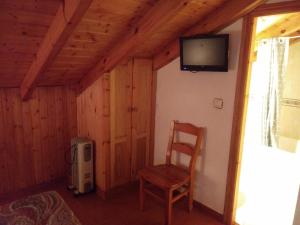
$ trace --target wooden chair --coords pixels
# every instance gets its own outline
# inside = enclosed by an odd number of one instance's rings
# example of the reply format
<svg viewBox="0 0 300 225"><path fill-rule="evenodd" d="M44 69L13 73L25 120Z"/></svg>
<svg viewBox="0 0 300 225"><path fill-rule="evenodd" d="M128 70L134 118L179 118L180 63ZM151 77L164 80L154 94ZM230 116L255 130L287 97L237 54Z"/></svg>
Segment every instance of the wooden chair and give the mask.
<svg viewBox="0 0 300 225"><path fill-rule="evenodd" d="M188 195L188 207L191 212L193 205L193 195L195 171L195 167L196 159L200 151L203 135L203 129L187 123L181 123L173 121L171 125L171 129L166 157L166 164L162 165L147 167L139 171L140 185L140 207L142 211L144 208L145 193L156 198L157 199L162 201L166 204L165 215L165 225L171 225L172 209L172 204L183 197ZM188 169L171 164L171 159L173 150L189 155L191 157ZM174 138L177 132L181 132L196 136L196 142L194 146L186 143L179 142L175 142Z"/></svg>

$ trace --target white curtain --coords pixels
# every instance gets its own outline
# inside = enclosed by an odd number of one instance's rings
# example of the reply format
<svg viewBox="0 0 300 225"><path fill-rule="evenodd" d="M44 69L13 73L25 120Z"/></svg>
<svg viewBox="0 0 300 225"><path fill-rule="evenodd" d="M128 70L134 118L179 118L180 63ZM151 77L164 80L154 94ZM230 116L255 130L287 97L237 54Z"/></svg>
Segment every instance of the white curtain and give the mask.
<svg viewBox="0 0 300 225"><path fill-rule="evenodd" d="M256 76L255 80L259 80L260 85L259 90L254 87L254 93L256 89L262 99L260 108L261 114L260 118L261 122L260 135L262 144L266 146L273 147L277 147L277 139L279 127L278 126L278 121L280 110L280 101L282 98L282 92L284 85L284 78L287 66L288 59L289 39L287 38L273 38L269 39L266 39L259 41L257 51L256 71L252 75Z"/></svg>

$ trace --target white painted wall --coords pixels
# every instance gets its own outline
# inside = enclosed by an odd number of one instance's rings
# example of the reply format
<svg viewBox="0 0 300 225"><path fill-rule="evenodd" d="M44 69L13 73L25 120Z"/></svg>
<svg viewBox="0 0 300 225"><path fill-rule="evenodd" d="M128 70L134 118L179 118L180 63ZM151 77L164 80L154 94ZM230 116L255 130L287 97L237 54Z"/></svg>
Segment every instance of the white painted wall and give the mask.
<svg viewBox="0 0 300 225"><path fill-rule="evenodd" d="M300 225L300 188L299 186L298 199L297 204L295 212L294 222L293 225Z"/></svg>
<svg viewBox="0 0 300 225"><path fill-rule="evenodd" d="M155 133L155 164L164 163L169 133L169 127L171 120L178 120L184 122L188 122L207 128L206 146L203 150L201 159L198 160L197 167L195 199L220 213L223 213L226 185L226 181L230 144L236 79L238 64L242 24L241 20L224 29L221 33L230 33L230 57L229 72L205 72L193 73L180 71L179 59L178 58L158 71L157 90L156 124ZM224 101L224 109L217 109L213 107L213 98L222 98Z"/></svg>

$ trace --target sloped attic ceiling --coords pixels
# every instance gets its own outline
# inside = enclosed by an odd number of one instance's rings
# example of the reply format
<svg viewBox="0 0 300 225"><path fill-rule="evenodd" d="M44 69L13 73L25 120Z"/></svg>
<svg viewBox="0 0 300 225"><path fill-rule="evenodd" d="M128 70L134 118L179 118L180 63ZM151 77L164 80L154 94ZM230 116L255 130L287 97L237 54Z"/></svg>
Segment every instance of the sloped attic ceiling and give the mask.
<svg viewBox="0 0 300 225"><path fill-rule="evenodd" d="M60 4L60 0L43 0L39 1L29 0L24 1L22 0L0 0L0 25L1 29L0 34L0 87L16 87L20 86L21 82L35 57L35 55L39 48L41 42L46 34Z"/></svg>
<svg viewBox="0 0 300 225"><path fill-rule="evenodd" d="M100 58L104 57L126 32L130 30L132 26L139 21L144 14L154 6L157 0L94 0L87 12L54 62L47 70L44 76L41 77L40 84L47 85L63 84L67 82L78 82L97 62ZM196 21L219 6L225 0L214 0L207 4L205 0L195 0L190 2L189 7L186 7L171 20L165 24L143 43L143 45L137 46L131 56L150 57L181 31L190 26Z"/></svg>
<svg viewBox="0 0 300 225"><path fill-rule="evenodd" d="M192 26L199 24L204 17L208 21L208 15L213 15L215 11L220 10L225 4L228 10L240 11L244 13L235 13L235 17L243 15L264 2L264 0L175 0L182 5L171 13L167 6L170 0L89 0L90 4L74 25L74 29L69 32L67 37L53 58L47 64L43 66L35 80L30 81L36 86L49 86L73 84L80 82L99 61L111 53L111 49L118 45L124 36L128 35L134 29L138 29L139 22L145 17L153 19L152 14L159 15L170 14L169 18L162 23L138 44L134 46L126 56L151 57L158 54L171 42ZM47 34L49 27L54 28L53 24L56 18L56 13L62 6L64 10L73 11L72 4L76 0L0 0L0 21L2 29L0 35L0 87L20 87L31 65L37 61L39 48L46 37L51 40L51 35ZM218 23L228 23L229 21L221 21L222 13L219 17ZM27 89L31 88L31 83L24 88ZM162 5L161 10L166 10L156 13L159 9ZM47 49L51 51L51 42ZM157 21L149 21L153 24ZM69 10L67 5L71 6Z"/></svg>

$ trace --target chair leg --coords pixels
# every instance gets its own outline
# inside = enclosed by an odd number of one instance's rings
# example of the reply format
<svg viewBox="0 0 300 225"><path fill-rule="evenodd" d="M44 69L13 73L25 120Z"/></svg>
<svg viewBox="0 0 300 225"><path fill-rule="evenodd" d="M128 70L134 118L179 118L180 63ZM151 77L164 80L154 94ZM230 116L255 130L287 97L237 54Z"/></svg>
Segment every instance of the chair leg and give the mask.
<svg viewBox="0 0 300 225"><path fill-rule="evenodd" d="M188 203L188 208L189 212L191 212L193 208L193 188L191 184L189 188Z"/></svg>
<svg viewBox="0 0 300 225"><path fill-rule="evenodd" d="M172 217L172 195L173 191L171 190L166 190L165 194L166 196L166 202L165 221L165 225L171 225Z"/></svg>
<svg viewBox="0 0 300 225"><path fill-rule="evenodd" d="M143 211L144 211L144 200L145 196L144 189L144 180L141 176L140 179L140 210Z"/></svg>

